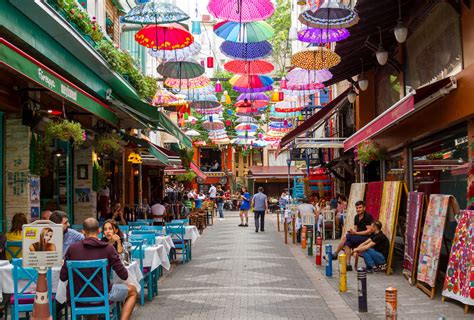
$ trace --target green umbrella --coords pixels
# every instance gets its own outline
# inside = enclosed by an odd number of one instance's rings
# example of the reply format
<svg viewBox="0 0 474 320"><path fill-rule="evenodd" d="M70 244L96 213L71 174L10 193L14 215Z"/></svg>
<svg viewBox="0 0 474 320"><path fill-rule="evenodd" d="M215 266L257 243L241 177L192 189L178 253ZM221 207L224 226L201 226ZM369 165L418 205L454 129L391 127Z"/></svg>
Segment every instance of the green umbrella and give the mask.
<svg viewBox="0 0 474 320"><path fill-rule="evenodd" d="M189 60L177 61L172 60L161 63L157 68L157 72L163 76L167 78L184 79L190 79L198 77L205 73L205 69L201 65L194 60L190 59Z"/></svg>

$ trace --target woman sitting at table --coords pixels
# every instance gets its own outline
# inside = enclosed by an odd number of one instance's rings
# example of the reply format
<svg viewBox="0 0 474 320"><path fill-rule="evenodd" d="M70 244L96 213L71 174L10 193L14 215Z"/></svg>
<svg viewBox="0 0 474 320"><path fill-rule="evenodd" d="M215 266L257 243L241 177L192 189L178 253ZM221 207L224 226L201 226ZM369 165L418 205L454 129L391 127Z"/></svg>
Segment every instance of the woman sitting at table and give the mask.
<svg viewBox="0 0 474 320"><path fill-rule="evenodd" d="M122 225L127 225L127 223L124 217L124 213L120 203L116 203L114 209L112 216L112 220L114 220L117 224Z"/></svg>
<svg viewBox="0 0 474 320"><path fill-rule="evenodd" d="M123 239L123 235L121 231L114 220L108 219L110 220L106 220L102 227L103 235L101 241L107 242L115 248L119 254L123 252L123 245L122 247Z"/></svg>
<svg viewBox="0 0 474 320"><path fill-rule="evenodd" d="M10 231L6 235L6 240L9 241L22 241L22 227L23 225L28 223L27 219L25 214L21 213L18 213L14 215L12 219L12 223ZM11 252L6 252L6 256L7 260L11 260L13 258L10 253ZM17 247L12 246L10 251L16 252L19 248ZM21 250L15 258L21 258L22 256Z"/></svg>
<svg viewBox="0 0 474 320"><path fill-rule="evenodd" d="M56 247L55 244L49 242L52 240L53 236L53 229L49 228L43 228L40 234L40 238L39 241L30 245L29 250L30 252L43 251L56 251Z"/></svg>

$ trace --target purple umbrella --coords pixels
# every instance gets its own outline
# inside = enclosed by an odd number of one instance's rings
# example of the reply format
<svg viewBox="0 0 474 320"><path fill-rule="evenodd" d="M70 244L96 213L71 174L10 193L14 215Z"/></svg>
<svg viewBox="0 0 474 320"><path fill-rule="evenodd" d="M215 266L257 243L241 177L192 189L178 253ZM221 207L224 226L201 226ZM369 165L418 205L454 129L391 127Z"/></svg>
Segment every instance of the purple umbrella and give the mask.
<svg viewBox="0 0 474 320"><path fill-rule="evenodd" d="M237 87L233 86L232 89L237 92L246 93L253 93L269 91L273 89L272 85L258 88L253 88Z"/></svg>
<svg viewBox="0 0 474 320"><path fill-rule="evenodd" d="M329 29L310 28L306 29L298 31L298 40L303 42L316 43L320 44L325 43L329 43L341 41L349 37L350 35L349 31L343 28L337 29Z"/></svg>
<svg viewBox="0 0 474 320"><path fill-rule="evenodd" d="M223 54L230 58L241 60L255 60L264 58L268 56L272 53L272 48L271 44L267 41L258 42L250 43L241 43L225 41L221 44L220 48Z"/></svg>
<svg viewBox="0 0 474 320"><path fill-rule="evenodd" d="M309 27L314 28L327 28L331 29L336 28L349 28L353 26L359 22L359 18L356 12L347 6L343 4L336 2L329 1L322 6L316 11L307 10L300 14L298 20L303 24Z"/></svg>
<svg viewBox="0 0 474 320"><path fill-rule="evenodd" d="M267 95L263 93L258 92L256 93L243 93L238 96L237 100L239 101L247 99L247 100L254 101L259 100L268 101L270 100L268 96Z"/></svg>

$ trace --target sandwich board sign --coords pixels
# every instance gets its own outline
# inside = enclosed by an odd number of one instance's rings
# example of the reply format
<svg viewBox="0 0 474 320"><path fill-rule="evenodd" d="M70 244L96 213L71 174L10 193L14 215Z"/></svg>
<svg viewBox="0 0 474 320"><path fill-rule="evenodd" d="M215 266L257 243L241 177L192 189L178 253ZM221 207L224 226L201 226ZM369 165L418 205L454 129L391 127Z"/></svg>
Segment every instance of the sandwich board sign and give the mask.
<svg viewBox="0 0 474 320"><path fill-rule="evenodd" d="M24 267L47 268L58 266L62 266L63 252L63 226L47 220L39 220L29 224L23 225L22 232L22 245L23 265Z"/></svg>

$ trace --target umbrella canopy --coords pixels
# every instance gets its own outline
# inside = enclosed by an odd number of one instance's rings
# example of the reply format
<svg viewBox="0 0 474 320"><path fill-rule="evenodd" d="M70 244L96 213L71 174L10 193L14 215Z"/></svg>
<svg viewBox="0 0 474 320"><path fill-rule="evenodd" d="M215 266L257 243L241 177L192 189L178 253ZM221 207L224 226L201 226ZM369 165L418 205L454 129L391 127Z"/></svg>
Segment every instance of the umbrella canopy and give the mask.
<svg viewBox="0 0 474 320"><path fill-rule="evenodd" d="M248 22L264 20L270 17L275 10L275 8L271 0L225 0L227 1L219 0L210 0L207 9L215 17L224 20L239 22Z"/></svg>
<svg viewBox="0 0 474 320"><path fill-rule="evenodd" d="M234 86L240 87L251 88L259 88L268 86L272 85L274 81L271 77L259 75L234 75L229 81L230 84Z"/></svg>
<svg viewBox="0 0 474 320"><path fill-rule="evenodd" d="M323 44L326 43L331 43L341 41L349 37L350 35L349 31L343 28L337 29L329 29L325 28L321 29L317 28L307 28L309 29L304 29L298 32L298 40L303 42Z"/></svg>
<svg viewBox="0 0 474 320"><path fill-rule="evenodd" d="M272 85L258 88L254 88L242 87L234 86L231 88L235 91L243 93L247 93L262 92L269 91L273 89Z"/></svg>
<svg viewBox="0 0 474 320"><path fill-rule="evenodd" d="M292 113L300 111L304 108L303 107L298 105L295 103L294 103L283 101L284 102L279 102L275 104L274 108L275 112L290 113Z"/></svg>
<svg viewBox="0 0 474 320"><path fill-rule="evenodd" d="M142 46L156 50L170 50L181 49L190 46L194 41L194 37L181 25L177 23L171 23L173 24L161 25L149 25L144 27L135 34L135 41Z"/></svg>
<svg viewBox="0 0 474 320"><path fill-rule="evenodd" d="M202 124L205 129L210 130L215 130L224 129L225 126L223 122L219 120L218 120L211 121L206 121Z"/></svg>
<svg viewBox="0 0 474 320"><path fill-rule="evenodd" d="M244 131L254 131L258 129L258 125L254 123L239 123L235 128L235 130Z"/></svg>
<svg viewBox="0 0 474 320"><path fill-rule="evenodd" d="M205 69L200 64L193 60L190 59L188 60L177 61L173 60L161 63L157 68L157 72L163 76L169 78L184 79L188 79L195 78L200 76L204 73Z"/></svg>
<svg viewBox="0 0 474 320"><path fill-rule="evenodd" d="M212 143L219 145L222 144L224 145L232 143L231 142L231 141L228 137L226 138L215 140L216 139L211 139Z"/></svg>
<svg viewBox="0 0 474 320"><path fill-rule="evenodd" d="M251 107L260 108L258 109L265 107L269 104L269 101L262 100L248 101L246 102L241 100L235 103L235 107L241 108L242 107Z"/></svg>
<svg viewBox="0 0 474 320"><path fill-rule="evenodd" d="M195 41L190 45L181 49L169 50L159 50L149 49L148 52L152 57L158 58L164 60L170 60L172 59L177 60L181 60L197 55L201 50L201 45Z"/></svg>
<svg viewBox="0 0 474 320"><path fill-rule="evenodd" d="M218 106L220 107L208 109L204 109L200 108L194 109L196 113L203 115L212 115L217 114L223 111L223 110L222 106Z"/></svg>
<svg viewBox="0 0 474 320"><path fill-rule="evenodd" d="M299 18L298 18L301 23L312 28L320 28L322 29L327 28L331 29L344 28L349 28L358 23L359 19L357 13L345 5L338 2L328 1L316 11L307 10L300 14Z"/></svg>
<svg viewBox="0 0 474 320"><path fill-rule="evenodd" d="M177 6L170 3L154 0L138 5L131 9L126 15L122 17L122 22L126 23L137 24L163 24L183 21L189 19L189 16Z"/></svg>
<svg viewBox="0 0 474 320"><path fill-rule="evenodd" d="M260 111L256 108L250 108L246 109L238 108L236 111L236 115L240 117L241 116L247 116L251 117L252 116L256 116L261 115L261 111Z"/></svg>
<svg viewBox="0 0 474 320"><path fill-rule="evenodd" d="M285 76L288 82L292 85L302 85L314 83L321 83L330 80L333 76L331 72L327 69L317 70L307 70L299 68L294 68Z"/></svg>
<svg viewBox="0 0 474 320"><path fill-rule="evenodd" d="M192 129L190 130L189 130L185 132L184 131L185 135L186 135L190 137L195 137L200 136L200 133L197 131Z"/></svg>
<svg viewBox="0 0 474 320"><path fill-rule="evenodd" d="M152 103L154 105L165 105L179 100L174 94L165 89L159 89L155 94L153 98Z"/></svg>
<svg viewBox="0 0 474 320"><path fill-rule="evenodd" d="M202 110L203 109L215 109L221 106L221 105L219 102L215 101L193 101L189 104L191 108L196 109Z"/></svg>
<svg viewBox="0 0 474 320"><path fill-rule="evenodd" d="M270 73L274 70L274 66L269 62L262 60L254 60L250 61L240 60L234 60L228 62L224 64L224 69L232 73L238 74L249 75L257 75Z"/></svg>
<svg viewBox="0 0 474 320"><path fill-rule="evenodd" d="M246 23L241 23L229 21L223 21L218 23L214 27L214 31L216 35L225 40L235 42L251 43L255 42L259 42L267 40L273 37L274 31L272 27L267 23L263 21L252 22Z"/></svg>
<svg viewBox="0 0 474 320"><path fill-rule="evenodd" d="M325 87L323 84L319 83L315 83L302 85L294 84L290 82L288 82L287 86L287 90L298 91L317 91Z"/></svg>
<svg viewBox="0 0 474 320"><path fill-rule="evenodd" d="M334 52L323 47L310 47L312 48L307 48L298 52L291 57L291 62L293 66L309 70L316 70L327 69L335 66L341 62L341 57Z"/></svg>
<svg viewBox="0 0 474 320"><path fill-rule="evenodd" d="M246 99L250 101L260 100L264 100L269 101L270 99L266 94L262 93L243 93L238 96L237 100L242 100Z"/></svg>
<svg viewBox="0 0 474 320"><path fill-rule="evenodd" d="M198 77L189 79L183 79L167 78L164 83L167 86L173 88L189 89L200 88L206 87L211 85L211 81L207 76L203 75Z"/></svg>
<svg viewBox="0 0 474 320"><path fill-rule="evenodd" d="M217 97L212 93L202 93L196 92L193 90L185 90L182 92L186 93L186 96L188 100L193 101L218 101Z"/></svg>
<svg viewBox="0 0 474 320"><path fill-rule="evenodd" d="M264 58L268 56L272 53L272 45L267 41L258 42L250 43L240 43L228 41L225 41L221 44L220 49L224 55L230 58L240 60L255 60Z"/></svg>
<svg viewBox="0 0 474 320"><path fill-rule="evenodd" d="M238 123L257 123L257 120L252 117L248 116L240 116L242 117L238 117L235 122Z"/></svg>
<svg viewBox="0 0 474 320"><path fill-rule="evenodd" d="M181 89L177 88L171 89L178 91L183 94L187 96L189 100L208 100L203 98L197 99L192 99L188 97L194 97L198 95L200 96L205 95L212 95L215 91L214 87L211 85L210 85L203 87L189 88ZM183 83L187 80L183 78L182 83Z"/></svg>

